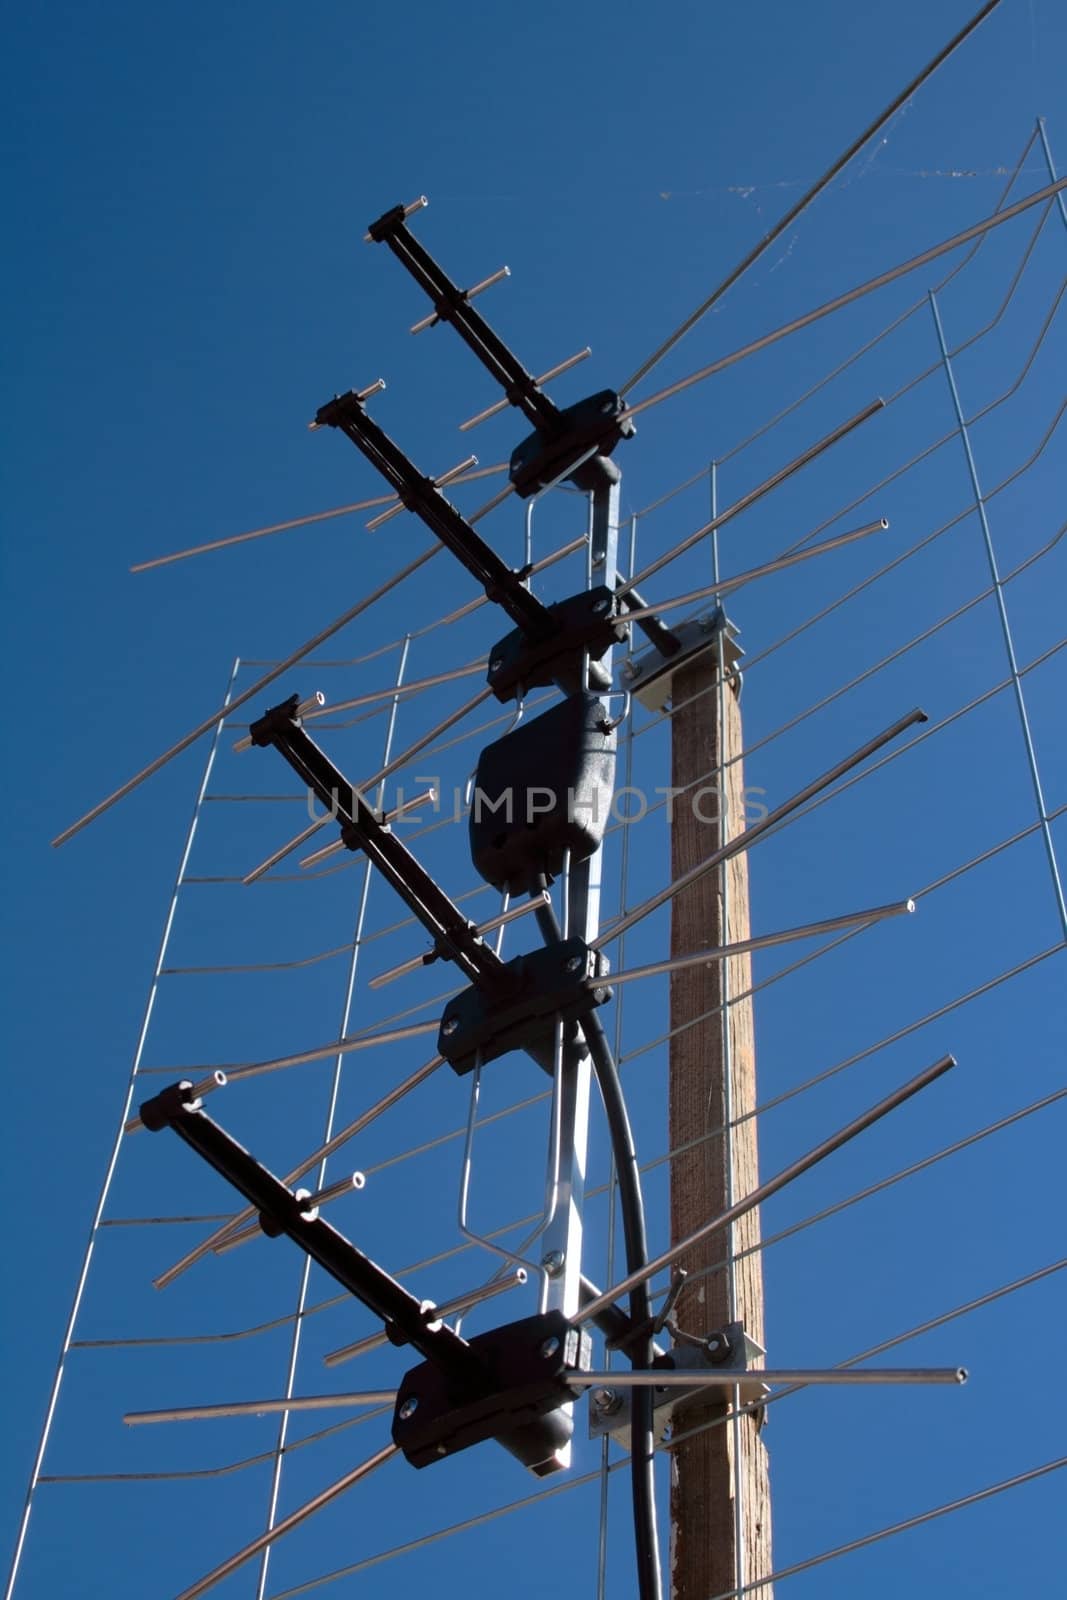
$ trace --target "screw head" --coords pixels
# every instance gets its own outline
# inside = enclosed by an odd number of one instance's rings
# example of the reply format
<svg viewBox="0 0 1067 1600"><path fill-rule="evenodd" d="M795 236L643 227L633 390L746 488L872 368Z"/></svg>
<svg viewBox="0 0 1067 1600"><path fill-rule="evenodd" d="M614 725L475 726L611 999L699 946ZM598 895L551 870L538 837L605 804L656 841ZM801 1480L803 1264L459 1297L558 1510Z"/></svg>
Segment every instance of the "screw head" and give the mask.
<svg viewBox="0 0 1067 1600"><path fill-rule="evenodd" d="M623 663L622 670L623 677L627 679L633 679L636 675L637 670L635 665L632 661L628 660Z"/></svg>
<svg viewBox="0 0 1067 1600"><path fill-rule="evenodd" d="M503 660L499 657L493 657L489 663L489 672L492 674L499 672L503 665Z"/></svg>
<svg viewBox="0 0 1067 1600"><path fill-rule="evenodd" d="M611 604L610 597L603 595L594 600L591 608L595 614L602 614L608 610Z"/></svg>
<svg viewBox="0 0 1067 1600"><path fill-rule="evenodd" d="M597 1410L604 1414L612 1414L621 1408L621 1398L616 1390L609 1387L601 1387L593 1390L592 1395L592 1401Z"/></svg>
<svg viewBox="0 0 1067 1600"><path fill-rule="evenodd" d="M449 1036L455 1033L459 1026L457 1017L446 1017L442 1023L441 1028L441 1033L445 1036Z"/></svg>
<svg viewBox="0 0 1067 1600"><path fill-rule="evenodd" d="M541 1264L549 1276L557 1276L562 1270L565 1260L564 1251L556 1249L548 1252L543 1256Z"/></svg>
<svg viewBox="0 0 1067 1600"><path fill-rule="evenodd" d="M580 970L583 964L583 958L579 955L573 955L564 962L566 972L574 973Z"/></svg>
<svg viewBox="0 0 1067 1600"><path fill-rule="evenodd" d="M406 1398L399 1407L398 1414L400 1420L409 1420L415 1413L418 1406L418 1401L417 1397L412 1395Z"/></svg>
<svg viewBox="0 0 1067 1600"><path fill-rule="evenodd" d="M560 1343L559 1339L553 1336L545 1340L540 1347L540 1353L543 1359L550 1359L557 1355L560 1349Z"/></svg>

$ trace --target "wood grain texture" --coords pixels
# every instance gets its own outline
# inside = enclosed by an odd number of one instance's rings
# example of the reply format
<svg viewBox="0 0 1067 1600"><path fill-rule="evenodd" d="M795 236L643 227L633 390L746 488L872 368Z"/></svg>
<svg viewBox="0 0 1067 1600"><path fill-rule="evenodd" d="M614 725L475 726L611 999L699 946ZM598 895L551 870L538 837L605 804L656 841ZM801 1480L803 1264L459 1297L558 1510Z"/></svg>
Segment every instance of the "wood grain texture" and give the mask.
<svg viewBox="0 0 1067 1600"><path fill-rule="evenodd" d="M688 1146L671 1167L671 1234L676 1243L759 1184L756 1119L735 1126L729 1146L721 1128L756 1105L752 1000L724 1001L751 988L750 956L671 974L670 1027L692 1024L671 1040L669 1130L671 1149ZM772 1571L769 1485L766 1452L760 1433L761 1418L751 1415L739 1419L742 1558L739 1570L736 1547L734 1424L713 1426L672 1449L671 1520L672 1592L676 1600L702 1600L734 1589L738 1569L748 1584ZM673 703L683 706L672 721L672 785L687 791L675 799L671 833L672 879L679 876L744 829L743 764L736 760L719 780L704 777L742 749L740 706L735 683L727 683L722 728L715 652L709 652L673 677ZM725 907L721 874L714 870L675 898L672 909L671 955L682 955L750 936L747 856L742 853L727 864ZM681 1263L697 1281L685 1288L676 1307L679 1327L703 1335L732 1320L728 1273L722 1264L731 1248L738 1255L759 1242L759 1211L742 1218L729 1237L718 1233L694 1248ZM762 1258L757 1252L735 1262L736 1314L752 1337L764 1344ZM674 1433L724 1417L725 1406L695 1401L675 1411ZM730 1075L726 1072L725 1028L729 1029Z"/></svg>

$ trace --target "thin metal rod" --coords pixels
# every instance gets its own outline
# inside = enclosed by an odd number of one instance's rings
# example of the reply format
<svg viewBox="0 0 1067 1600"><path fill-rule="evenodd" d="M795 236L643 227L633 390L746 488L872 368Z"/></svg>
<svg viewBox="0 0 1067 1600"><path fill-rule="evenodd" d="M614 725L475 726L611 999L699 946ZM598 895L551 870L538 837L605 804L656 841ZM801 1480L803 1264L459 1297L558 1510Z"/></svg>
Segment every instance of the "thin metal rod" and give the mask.
<svg viewBox="0 0 1067 1600"><path fill-rule="evenodd" d="M477 464L478 457L472 455L432 480L434 485L439 488L458 480L465 471ZM409 508L399 499L396 504L367 522L365 526L368 532L374 532Z"/></svg>
<svg viewBox="0 0 1067 1600"><path fill-rule="evenodd" d="M205 1095L225 1086L228 1080L225 1073L217 1068L196 1082L189 1084L189 1103L201 1101ZM137 1115L128 1119L124 1126L124 1133L131 1134L139 1130L143 1125L140 1116Z"/></svg>
<svg viewBox="0 0 1067 1600"><path fill-rule="evenodd" d="M627 610L622 620L635 622L646 616L658 615L669 610L690 605L711 595L725 595L751 582L787 569L811 557L827 553L875 533L887 531L890 525L887 519L880 518L859 527L745 571L653 606Z"/></svg>
<svg viewBox="0 0 1067 1600"><path fill-rule="evenodd" d="M816 922L715 947L684 956L676 957L611 974L609 981L612 987L638 979L665 974L676 970L726 961L734 957L801 939L912 913L916 910L915 900L907 900L825 919Z"/></svg>
<svg viewBox="0 0 1067 1600"><path fill-rule="evenodd" d="M994 592L999 622L1009 666L1012 687L1026 754L1027 764L1062 931L1067 939L1067 909L1055 846L1052 836L1020 672L986 505L981 491L976 462L954 374L935 293L931 289L929 297L940 352L962 443Z"/></svg>
<svg viewBox="0 0 1067 1600"><path fill-rule="evenodd" d="M414 636L421 636L465 618L489 603L488 597L483 594L476 597L442 618L436 620ZM532 565L531 576L549 568L585 547L586 541L585 537L581 536L570 541Z"/></svg>
<svg viewBox="0 0 1067 1600"><path fill-rule="evenodd" d="M363 1190L366 1181L363 1172L356 1170L313 1192L303 1194L306 1203L304 1216L332 1200Z"/></svg>
<svg viewBox="0 0 1067 1600"><path fill-rule="evenodd" d="M561 375L589 357L592 353L591 347L587 347L550 369L535 380L537 384L541 385ZM505 398L491 405L459 425L459 431L468 431L483 422L507 409L511 402Z"/></svg>
<svg viewBox="0 0 1067 1600"><path fill-rule="evenodd" d="M827 707L965 615L993 594L993 587L988 587L980 591L850 679L841 684L751 744L727 762L727 766L748 758L797 726L811 716ZM1003 578L1005 585L1049 554L1067 533L1066 520L1051 538ZM672 719L683 705L691 704L708 691L702 690L663 715L665 720ZM718 777L717 771L711 771L694 780L686 787L694 788ZM665 799L648 806L648 812L654 811L667 804ZM660 718L655 718L645 724L641 731L658 724ZM750 663L745 663L746 679L750 670Z"/></svg>
<svg viewBox="0 0 1067 1600"><path fill-rule="evenodd" d="M196 1600L266 1547L301 1524L352 1486L398 1453L398 1447L391 1443L344 1475L276 1525L245 1546L211 1572L181 1593L175 1600Z"/></svg>
<svg viewBox="0 0 1067 1600"><path fill-rule="evenodd" d="M216 721L179 861L131 1065L122 1110L89 1229L87 1241L57 1359L39 1441L26 1492L4 1598L12 1600L26 1540L35 1492L52 1432L63 1377L88 1280L97 1239L117 1167L159 987L159 982L175 921L180 893L191 854L203 805L220 742L223 722L240 665L239 657L234 662L224 700Z"/></svg>
<svg viewBox="0 0 1067 1600"><path fill-rule="evenodd" d="M794 1383L807 1385L898 1384L962 1385L968 1378L966 1369L958 1366L946 1368L859 1369L792 1369L732 1368L687 1370L665 1369L638 1371L621 1369L568 1375L568 1383L576 1387L609 1386L616 1388L624 1387L686 1388L709 1387L735 1388L747 1382ZM361 1403L357 1397L351 1403Z"/></svg>
<svg viewBox="0 0 1067 1600"><path fill-rule="evenodd" d="M905 87L844 151L826 171L745 256L742 260L667 340L656 349L623 386L619 393L625 395L682 339L792 224L845 168L869 140L874 137L956 49L996 7L1000 0L988 0L976 14Z"/></svg>
<svg viewBox="0 0 1067 1600"><path fill-rule="evenodd" d="M886 1115L941 1077L956 1065L954 1057L946 1055L825 1140L715 1218L650 1262L639 1273L632 1273L598 1297L579 1308L575 1320L584 1322L613 1303L636 1284L649 1278L678 1260L704 1238L727 1227L741 1216L752 1210Z"/></svg>
<svg viewBox="0 0 1067 1600"><path fill-rule="evenodd" d="M323 1143L308 1157L281 1180L291 1185L303 1177L319 1163L428 1079L443 1063L443 1058L437 1055L391 1090L351 1123ZM256 1217L257 1207L248 1206L229 1220L153 1281L155 1289L164 1289L186 1270L213 1250L214 1246L230 1233Z"/></svg>
<svg viewBox="0 0 1067 1600"><path fill-rule="evenodd" d="M1052 199L1067 186L1067 179L1060 179L1007 208L992 215L921 253L745 345L629 408L621 416L632 417L703 380L772 345L788 335L807 327L836 311L1000 225L1036 205Z"/></svg>
<svg viewBox="0 0 1067 1600"><path fill-rule="evenodd" d="M405 567L303 644L284 660L273 667L246 690L228 700L224 705L66 829L52 841L53 847L61 846L131 792L215 726L220 718L242 706L300 661L437 555L444 547L435 543Z"/></svg>
<svg viewBox="0 0 1067 1600"><path fill-rule="evenodd" d="M919 708L915 708L764 817L716 851L698 865L615 922L608 932L594 941L594 948L601 948L615 939L621 933L671 899L679 892L730 857L750 847L767 831L864 760L914 724L927 721L927 715Z"/></svg>
<svg viewBox="0 0 1067 1600"><path fill-rule="evenodd" d="M404 684L399 690L394 686L368 692L356 697L338 702L322 709L312 711L305 716L306 722L322 717L332 717L343 711L354 709L380 701L390 701L396 697L407 698L429 688L460 679L486 670L485 657L464 666Z"/></svg>
<svg viewBox="0 0 1067 1600"><path fill-rule="evenodd" d="M214 1419L239 1416L382 1404L394 1401L398 1391L391 1389L306 1397L288 1397L235 1402L223 1402L198 1406L131 1412L124 1415L123 1420L129 1426Z"/></svg>
<svg viewBox="0 0 1067 1600"><path fill-rule="evenodd" d="M404 765L442 734L475 709L489 697L491 690L486 687L413 743L399 756L388 762L370 779L361 786L359 792L374 788L385 778ZM332 820L337 820L327 811L323 816L288 841L241 880L246 886L255 882Z"/></svg>
<svg viewBox="0 0 1067 1600"><path fill-rule="evenodd" d="M441 1319L458 1313L462 1313L485 1301L526 1283L529 1276L525 1268L518 1267L508 1275L458 1295L433 1308L434 1319ZM328 1353L323 1359L323 1364L331 1369L372 1350L379 1348L388 1342L388 1335L382 1331Z"/></svg>
<svg viewBox="0 0 1067 1600"><path fill-rule="evenodd" d="M746 1585L743 1591L734 1590L722 1592L711 1600L735 1600L739 1593L750 1593L791 1576L927 1523L942 1516L988 1499L1002 1492L1027 1483L1067 1466L1067 1455L970 1494L894 1524L777 1571L758 1581Z"/></svg>
<svg viewBox="0 0 1067 1600"><path fill-rule="evenodd" d="M540 895L512 906L479 926L478 934L482 937L524 916L542 906L552 903L550 896L546 890ZM368 980L368 988L375 989L382 987L396 979L430 963L435 958L432 951L411 958Z"/></svg>
<svg viewBox="0 0 1067 1600"><path fill-rule="evenodd" d="M922 295L902 312L895 316L877 333L854 348L850 354L758 427L717 457L719 466L735 458L779 425L907 322L923 308L926 297ZM994 209L1000 209L1009 194L1038 135L1035 126L1011 169ZM935 287L940 291L964 270L975 257L984 242L980 238L962 259L944 275ZM994 327L1008 304L1006 300L991 323L970 338L969 343L974 342ZM1044 222L1042 217L1028 247L1024 263ZM908 382L910 388L930 374L928 369ZM890 405L904 390L899 389L886 400ZM655 504L660 504L678 491L671 490ZM696 482L702 474L698 474L683 486ZM1050 175L1054 180L1058 175L1053 171ZM1014 286L1009 292L1009 301L1014 291Z"/></svg>
<svg viewBox="0 0 1067 1600"><path fill-rule="evenodd" d="M880 1342L837 1364L841 1368L846 1368L890 1350L984 1307L1067 1268L1067 1257L996 1288ZM801 1390L805 1386L799 1384L785 1387L759 1401L747 1403L740 1410L750 1412L780 1401ZM669 1448L689 1437L721 1424L722 1419L715 1419L679 1433L672 1438Z"/></svg>
<svg viewBox="0 0 1067 1600"><path fill-rule="evenodd" d="M227 1068L227 1079L233 1082L324 1059L333 1054L346 1054L382 1044L399 1042L431 1032L436 1032L439 1026L439 1018L428 1021L338 1040L323 1046L281 1057Z"/></svg>
<svg viewBox="0 0 1067 1600"><path fill-rule="evenodd" d="M904 1168L900 1169L791 1225L761 1239L758 1245L750 1247L746 1254L762 1251L846 1210L947 1159L995 1134L1063 1100L1067 1095L1067 1088L1062 1088L1004 1117ZM690 1275L688 1280L691 1284L728 1264L723 1261ZM671 1152L647 1165L652 1166L674 1158L678 1152ZM855 1360L881 1352L885 1346L880 1346Z"/></svg>
<svg viewBox="0 0 1067 1600"><path fill-rule="evenodd" d="M878 397L814 443L693 533L650 563L619 588L622 594L642 585L647 579L711 534L717 531L790 478L884 408L886 401Z"/></svg>
<svg viewBox="0 0 1067 1600"><path fill-rule="evenodd" d="M390 825L412 811L437 800L437 790L432 787L404 801L383 815L383 823ZM302 858L299 864L302 868L310 868L339 853L349 849L342 838Z"/></svg>
<svg viewBox="0 0 1067 1600"><path fill-rule="evenodd" d="M462 293L462 297L467 303L499 282L510 277L510 269L506 265ZM414 335L436 325L441 319L439 312L435 310L428 314L411 326L409 332Z"/></svg>
<svg viewBox="0 0 1067 1600"><path fill-rule="evenodd" d="M240 533L215 540L132 565L129 569L133 574L151 570L189 558L296 528L388 504L396 498L394 494L387 494Z"/></svg>
<svg viewBox="0 0 1067 1600"><path fill-rule="evenodd" d="M313 715L325 714L326 696L322 691L315 691L312 695L299 702L292 711L293 720L304 720ZM243 753L253 747L253 740L250 734L237 740L233 746L234 753Z"/></svg>
<svg viewBox="0 0 1067 1600"><path fill-rule="evenodd" d="M1056 181L1057 173L1048 139L1044 117L1038 117L1036 125L1047 167L1051 178ZM1057 205L1063 222L1067 227L1067 208L1062 191L1057 198Z"/></svg>

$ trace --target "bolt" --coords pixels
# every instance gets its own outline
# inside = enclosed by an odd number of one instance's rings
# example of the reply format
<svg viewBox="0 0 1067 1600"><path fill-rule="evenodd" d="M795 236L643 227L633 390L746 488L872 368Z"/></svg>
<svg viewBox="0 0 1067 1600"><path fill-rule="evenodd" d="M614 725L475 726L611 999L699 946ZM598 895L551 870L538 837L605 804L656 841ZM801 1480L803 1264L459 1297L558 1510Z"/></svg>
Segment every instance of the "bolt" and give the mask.
<svg viewBox="0 0 1067 1600"><path fill-rule="evenodd" d="M606 1387L593 1389L592 1400L597 1410L606 1415L615 1414L621 1407L621 1397L616 1390Z"/></svg>
<svg viewBox="0 0 1067 1600"><path fill-rule="evenodd" d="M489 670L491 674L495 674L500 671L503 665L503 659L499 657L493 657L489 663Z"/></svg>
<svg viewBox="0 0 1067 1600"><path fill-rule="evenodd" d="M446 1017L442 1023L441 1028L441 1033L445 1036L449 1036L455 1033L459 1025L456 1017Z"/></svg>
<svg viewBox="0 0 1067 1600"><path fill-rule="evenodd" d="M623 663L622 670L622 675L627 679L632 679L636 676L637 670L635 665L632 661L628 660Z"/></svg>
<svg viewBox="0 0 1067 1600"><path fill-rule="evenodd" d="M410 1396L402 1402L399 1408L398 1415L401 1420L409 1420L415 1413L418 1406L418 1400L416 1396Z"/></svg>
<svg viewBox="0 0 1067 1600"><path fill-rule="evenodd" d="M610 597L602 595L593 601L591 608L595 614L602 614L608 610L611 603Z"/></svg>
<svg viewBox="0 0 1067 1600"><path fill-rule="evenodd" d="M543 1256L541 1265L549 1276L557 1276L562 1270L565 1258L563 1250L556 1249L548 1252Z"/></svg>
<svg viewBox="0 0 1067 1600"><path fill-rule="evenodd" d="M552 1358L560 1351L560 1343L559 1339L553 1336L545 1340L540 1347L540 1353L543 1359L547 1360Z"/></svg>
<svg viewBox="0 0 1067 1600"><path fill-rule="evenodd" d="M573 955L565 961L564 965L567 972L574 973L580 970L583 964L583 959L581 955Z"/></svg>

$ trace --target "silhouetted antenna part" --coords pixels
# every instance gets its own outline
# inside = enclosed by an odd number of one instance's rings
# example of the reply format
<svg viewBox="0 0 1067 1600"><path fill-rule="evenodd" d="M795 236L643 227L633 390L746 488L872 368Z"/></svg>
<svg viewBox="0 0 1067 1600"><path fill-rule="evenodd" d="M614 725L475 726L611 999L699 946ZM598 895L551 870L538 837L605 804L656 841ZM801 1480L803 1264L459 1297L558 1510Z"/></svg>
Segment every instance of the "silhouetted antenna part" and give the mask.
<svg viewBox="0 0 1067 1600"><path fill-rule="evenodd" d="M444 1063L442 1057L436 1056L408 1077L350 1123L329 1138L281 1180L286 1184L295 1183L402 1099L427 1080ZM216 1245L255 1216L255 1207L249 1207L230 1219L153 1281L153 1287L161 1291L185 1271L213 1250Z"/></svg>
<svg viewBox="0 0 1067 1600"><path fill-rule="evenodd" d="M302 1188L295 1189L294 1193L298 1201L302 1202L301 1216L313 1221L318 1215L318 1207L331 1201L362 1190L366 1183L365 1175L360 1171L355 1171L314 1193ZM222 1256L253 1238L262 1237L262 1227L257 1223L245 1229L231 1233L213 1247L213 1253Z"/></svg>
<svg viewBox="0 0 1067 1600"><path fill-rule="evenodd" d="M490 690L485 689L456 710L383 766L371 779L363 782L362 789L373 790L380 781L408 763L414 757L488 698ZM246 885L256 881L270 869L332 820L336 820L332 796L326 801L327 811L325 815L277 850L242 879Z"/></svg>
<svg viewBox="0 0 1067 1600"><path fill-rule="evenodd" d="M542 894L511 907L477 926L476 933L482 939L488 934L519 919L543 906L551 904L551 896L545 890ZM427 952L411 958L368 980L368 989L378 989L405 975L431 964L439 959L437 951L432 949Z"/></svg>
<svg viewBox="0 0 1067 1600"><path fill-rule="evenodd" d="M290 714L294 721L300 721L310 714L322 711L326 704L326 695L321 691L316 691L312 695L294 705ZM249 734L236 741L233 747L234 753L241 753L254 747L255 739Z"/></svg>
<svg viewBox="0 0 1067 1600"><path fill-rule="evenodd" d="M575 1320L582 1322L590 1319L602 1306L611 1304L638 1283L644 1281L681 1259L693 1246L711 1234L722 1230L778 1192L869 1127L948 1072L957 1064L954 1057L946 1055L849 1123L715 1218L647 1264L640 1273L632 1273L595 1300L581 1307Z"/></svg>
<svg viewBox="0 0 1067 1600"><path fill-rule="evenodd" d="M166 1089L140 1107L143 1124L153 1132L170 1128L259 1211L263 1230L270 1237L288 1236L344 1288L426 1357L439 1356L458 1374L471 1374L481 1365L471 1358L469 1345L444 1324L429 1328L422 1313L422 1303L321 1218L305 1215L305 1203L207 1115L188 1101L181 1084Z"/></svg>
<svg viewBox="0 0 1067 1600"><path fill-rule="evenodd" d="M486 984L491 991L506 982L504 963L478 938L470 923L396 835L392 833L291 714L295 696L268 711L250 730L254 743L272 745L342 827L342 834L355 848L359 848L429 932L441 957L455 962L468 981Z"/></svg>
<svg viewBox="0 0 1067 1600"><path fill-rule="evenodd" d="M422 195L406 205L397 207L386 216L398 215L400 220L404 220L428 206L429 202L426 196ZM363 242L376 242L378 236L371 228L363 236Z"/></svg>
<svg viewBox="0 0 1067 1600"><path fill-rule="evenodd" d="M463 299L468 303L480 294L510 276L510 267L504 266L472 287L462 292ZM440 313L433 312L412 325L409 331L413 335L432 327L441 320Z"/></svg>
<svg viewBox="0 0 1067 1600"><path fill-rule="evenodd" d="M384 379L379 378L361 390L351 392L360 403L365 403L368 399L385 390L387 386ZM316 431L325 424L317 416L307 424L308 431Z"/></svg>
<svg viewBox="0 0 1067 1600"><path fill-rule="evenodd" d="M341 430L392 486L406 508L415 512L440 542L455 555L485 590L486 594L503 608L516 624L537 631L546 629L546 608L524 587L521 579L475 531L469 521L441 494L434 480L420 473L402 451L366 413L357 395L351 393L337 397L319 410L317 422Z"/></svg>
<svg viewBox="0 0 1067 1600"><path fill-rule="evenodd" d="M452 283L439 265L406 228L403 208L394 208L369 229L373 239L384 241L433 301L437 319L450 322L504 392L505 401L521 410L535 430L511 453L510 478L517 493L524 498L538 491L551 479L567 475L580 489L594 489L606 472L605 462L620 441L635 431L618 394L604 389L569 407L559 409L468 301L468 297ZM575 470L579 459L591 444L595 446L596 460L580 473Z"/></svg>
<svg viewBox="0 0 1067 1600"><path fill-rule="evenodd" d="M613 923L608 930L594 941L594 948L602 948L722 862L748 849L769 830L815 795L819 794L842 776L916 723L928 722L927 714L920 708L915 708L883 731L727 843L685 874Z"/></svg>
<svg viewBox="0 0 1067 1600"><path fill-rule="evenodd" d="M582 350L551 368L536 379L536 383L540 386L563 374L592 355L591 347L586 346ZM506 410L511 402L506 398L491 405L459 425L459 431L468 431Z"/></svg>
<svg viewBox="0 0 1067 1600"><path fill-rule="evenodd" d="M376 242L384 242L429 297L437 318L451 323L464 341L504 391L509 402L519 408L535 428L553 430L559 427L560 414L553 402L541 392L535 379L469 303L467 297L404 225L411 209L396 207L379 218L368 230L368 236Z"/></svg>
<svg viewBox="0 0 1067 1600"><path fill-rule="evenodd" d="M792 224L844 169L869 140L876 135L955 50L999 4L999 0L988 1L972 18L905 87L847 148L817 181L761 239L756 245L668 339L664 341L619 390L624 396L650 372Z"/></svg>
<svg viewBox="0 0 1067 1600"><path fill-rule="evenodd" d="M520 1267L512 1270L508 1275L454 1297L438 1305L426 1302L427 1314L439 1319L465 1312L487 1300L526 1284L528 1277L526 1269ZM331 1369L388 1343L388 1333L374 1334L329 1353L323 1357L323 1364Z"/></svg>
<svg viewBox="0 0 1067 1600"><path fill-rule="evenodd" d="M814 443L701 527L633 575L632 579L619 586L623 590L631 589L717 531L812 462L884 408L884 399L878 397Z"/></svg>
<svg viewBox="0 0 1067 1600"><path fill-rule="evenodd" d="M626 407L622 415L629 419L670 397L799 331L950 251L987 233L1037 204L1053 199L1067 187L1067 178L1062 178L988 217L942 242L745 345L634 405Z"/></svg>
<svg viewBox="0 0 1067 1600"><path fill-rule="evenodd" d="M200 1107L204 1096L228 1084L227 1076L221 1069L215 1069L204 1077L194 1082L190 1080L183 1081L182 1088L187 1093L190 1104ZM139 1115L129 1118L124 1124L123 1133L132 1134L144 1126Z"/></svg>
<svg viewBox="0 0 1067 1600"><path fill-rule="evenodd" d="M434 486L439 488L457 479L471 467L477 465L478 459L476 455L471 455L442 475L433 479ZM409 508L401 501L396 506L367 522L366 529L371 532L375 531L401 512Z"/></svg>
<svg viewBox="0 0 1067 1600"><path fill-rule="evenodd" d="M404 801L382 815L383 826L389 826L394 822L427 804L437 803L438 791L433 787ZM347 851L351 848L343 838L301 859L299 865L303 868L310 868L339 853Z"/></svg>

